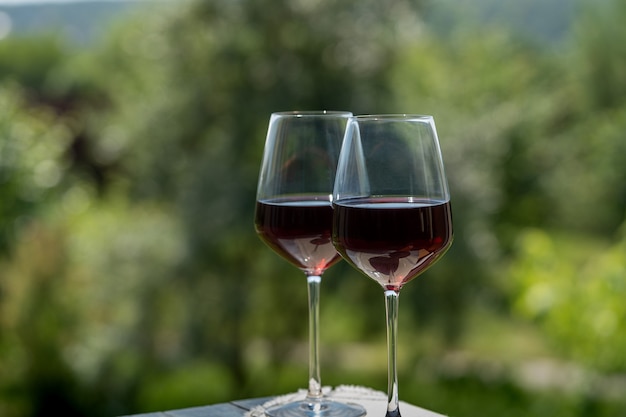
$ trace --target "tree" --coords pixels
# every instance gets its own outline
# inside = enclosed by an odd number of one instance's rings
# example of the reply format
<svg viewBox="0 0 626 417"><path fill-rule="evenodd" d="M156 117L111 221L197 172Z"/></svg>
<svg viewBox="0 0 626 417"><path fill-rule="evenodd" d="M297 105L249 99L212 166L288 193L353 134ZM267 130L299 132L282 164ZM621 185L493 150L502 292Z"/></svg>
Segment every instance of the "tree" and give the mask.
<svg viewBox="0 0 626 417"><path fill-rule="evenodd" d="M30 107L26 103L22 89L12 83L0 87L0 202L0 255L7 255L21 226L28 224L31 217L41 212L42 207L51 202L63 190L67 167L66 153L70 142L70 133L66 123L55 120L54 114L44 107Z"/></svg>
<svg viewBox="0 0 626 417"><path fill-rule="evenodd" d="M270 278L288 271L256 238L252 225L256 183L265 132L271 111L290 109L349 109L355 111L381 111L390 98L386 85L387 72L397 53L396 42L406 34L397 34L392 24L399 20L408 24L420 18L411 2L398 0L384 6L370 1L299 3L199 1L144 14L114 35L109 44L86 65L70 67L68 71L82 71L100 81L100 89L109 93L110 111L86 118L93 121L86 136L96 138L90 144L96 159L115 167L110 178L111 191L124 194L132 201L162 203L171 216L181 220L186 257L178 267L179 279L155 298L164 297L173 290L186 302L180 321L180 337L185 348L173 362L189 357L221 358L235 374L238 386L246 387L245 346L255 337L291 338L303 328L301 316L282 316L284 307L275 300L287 300L305 286L295 279ZM260 327L251 308L263 310L266 321L271 314L287 321L287 325ZM146 305L146 316L159 306ZM155 362L168 362L164 357L155 357ZM277 346L276 359L283 354Z"/></svg>

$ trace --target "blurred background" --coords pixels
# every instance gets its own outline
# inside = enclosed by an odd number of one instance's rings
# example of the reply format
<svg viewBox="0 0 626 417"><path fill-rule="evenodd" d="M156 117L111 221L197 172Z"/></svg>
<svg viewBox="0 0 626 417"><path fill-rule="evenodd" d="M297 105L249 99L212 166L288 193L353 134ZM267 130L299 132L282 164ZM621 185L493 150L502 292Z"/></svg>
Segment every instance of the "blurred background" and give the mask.
<svg viewBox="0 0 626 417"><path fill-rule="evenodd" d="M193 406L290 392L305 386L307 374L306 284L302 274L265 247L255 235L253 225L256 182L270 112L299 109L351 110L355 113L423 113L435 116L452 193L455 245L439 263L403 290L400 306L399 361L401 400L457 417L626 416L626 25L626 0L535 0L522 2L431 0L214 0L41 3L0 1L0 413L3 417L74 416L104 417ZM386 355L383 293L377 285L341 262L326 273L322 284L321 325L322 382L326 385L355 384L386 391Z"/></svg>

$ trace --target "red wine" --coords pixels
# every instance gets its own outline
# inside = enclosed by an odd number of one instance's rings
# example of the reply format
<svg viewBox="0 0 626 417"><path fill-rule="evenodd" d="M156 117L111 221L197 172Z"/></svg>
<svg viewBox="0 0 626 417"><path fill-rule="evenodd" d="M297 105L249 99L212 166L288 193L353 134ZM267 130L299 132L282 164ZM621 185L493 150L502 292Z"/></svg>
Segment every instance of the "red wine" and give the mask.
<svg viewBox="0 0 626 417"><path fill-rule="evenodd" d="M417 276L435 262L451 245L453 236L450 203L430 200L411 200L407 198L356 198L335 203L333 241L340 254L357 269L378 282L387 290L399 290L404 284Z"/></svg>
<svg viewBox="0 0 626 417"><path fill-rule="evenodd" d="M328 195L322 196L293 197L286 199L281 199L257 201L255 219L255 224L258 235L265 243L282 257L309 274L320 275L329 267L341 259L332 244L331 239L331 234L333 210Z"/></svg>

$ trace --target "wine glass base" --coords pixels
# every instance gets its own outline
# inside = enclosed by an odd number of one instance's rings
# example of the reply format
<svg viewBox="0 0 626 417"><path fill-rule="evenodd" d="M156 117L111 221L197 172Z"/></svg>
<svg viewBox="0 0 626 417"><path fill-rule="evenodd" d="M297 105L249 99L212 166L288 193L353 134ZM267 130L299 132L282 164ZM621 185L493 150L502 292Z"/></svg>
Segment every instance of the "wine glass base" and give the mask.
<svg viewBox="0 0 626 417"><path fill-rule="evenodd" d="M357 404L343 403L324 399L320 401L308 401L304 400L271 407L264 412L268 417L360 417L366 415L366 410L361 406Z"/></svg>

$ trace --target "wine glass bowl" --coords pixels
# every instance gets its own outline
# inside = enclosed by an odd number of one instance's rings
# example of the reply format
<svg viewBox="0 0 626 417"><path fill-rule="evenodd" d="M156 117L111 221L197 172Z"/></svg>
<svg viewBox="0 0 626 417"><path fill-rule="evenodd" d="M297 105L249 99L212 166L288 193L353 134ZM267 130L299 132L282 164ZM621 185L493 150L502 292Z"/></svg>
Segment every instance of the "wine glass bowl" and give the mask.
<svg viewBox="0 0 626 417"><path fill-rule="evenodd" d="M410 115L372 115L351 117L348 123L338 163L333 194L334 213L332 239L337 250L345 260L364 275L376 281L385 291L388 351L388 417L400 416L396 365L397 321L399 292L405 284L420 275L445 253L453 239L450 199L436 128L432 116Z"/></svg>
<svg viewBox="0 0 626 417"><path fill-rule="evenodd" d="M258 201L256 209L256 224L257 232L262 240L280 256L309 275L320 275L331 266L338 262L340 258L331 242L332 209L328 195L324 196L306 196L278 198L267 201Z"/></svg>
<svg viewBox="0 0 626 417"><path fill-rule="evenodd" d="M257 189L255 219L255 228L259 237L277 254L303 272L307 279L309 308L309 376L306 399L266 409L266 414L273 417L358 417L366 414L361 406L327 400L322 393L319 360L319 298L321 277L325 270L341 259L331 241L333 210L331 202L337 162L348 119L353 115L349 112L335 111L315 111L311 112L289 112L273 113L270 118Z"/></svg>
<svg viewBox="0 0 626 417"><path fill-rule="evenodd" d="M273 113L270 119L257 191L255 226L259 237L278 254L308 275L319 275L340 259L331 242L332 216L331 198L337 161L346 125L350 112L330 111L290 112Z"/></svg>
<svg viewBox="0 0 626 417"><path fill-rule="evenodd" d="M452 239L450 225L450 203L424 199L412 200L406 197L371 197L346 200L335 203L336 221L335 243L339 251L348 262L363 273L376 281L386 289L399 291L403 285L417 276L437 260L449 246Z"/></svg>

